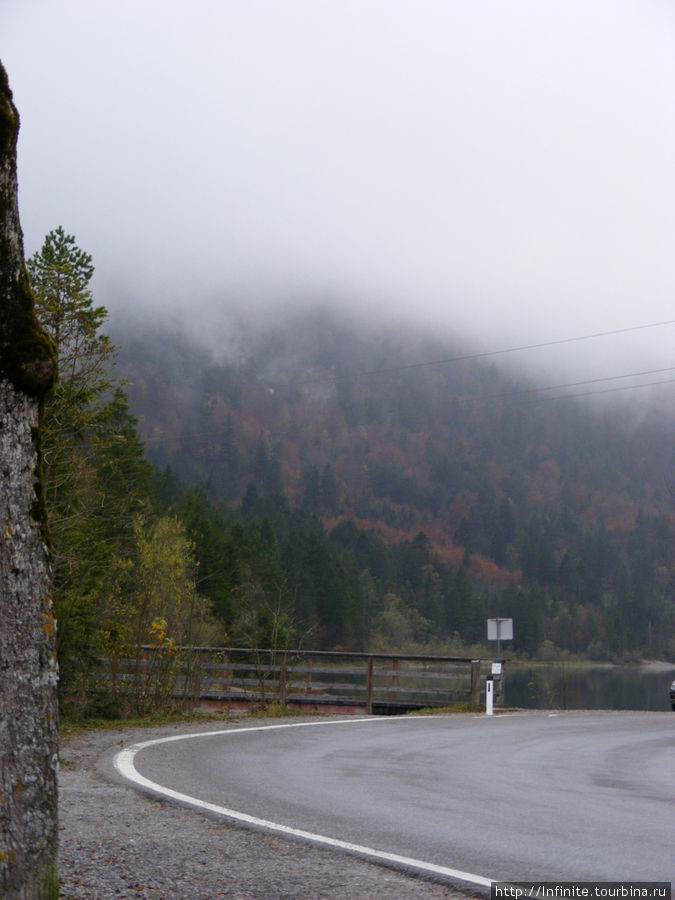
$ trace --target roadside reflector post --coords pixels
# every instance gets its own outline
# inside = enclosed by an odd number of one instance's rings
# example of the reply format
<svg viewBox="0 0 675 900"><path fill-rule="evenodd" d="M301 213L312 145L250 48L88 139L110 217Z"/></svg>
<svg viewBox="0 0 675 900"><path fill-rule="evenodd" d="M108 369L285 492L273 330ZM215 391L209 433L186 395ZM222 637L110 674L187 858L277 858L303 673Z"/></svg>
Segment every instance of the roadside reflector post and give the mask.
<svg viewBox="0 0 675 900"><path fill-rule="evenodd" d="M493 715L494 695L494 681L493 676L489 675L486 680L486 715L490 716Z"/></svg>

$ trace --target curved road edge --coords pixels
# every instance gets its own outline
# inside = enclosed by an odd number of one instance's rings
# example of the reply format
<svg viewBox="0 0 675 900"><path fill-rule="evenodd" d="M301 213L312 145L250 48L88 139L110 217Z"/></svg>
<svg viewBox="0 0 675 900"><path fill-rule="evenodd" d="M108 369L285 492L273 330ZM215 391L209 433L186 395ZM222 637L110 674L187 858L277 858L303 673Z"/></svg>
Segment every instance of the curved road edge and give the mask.
<svg viewBox="0 0 675 900"><path fill-rule="evenodd" d="M224 735L235 735L248 732L319 726L323 727L353 724L378 723L387 720L358 718L333 721L289 723L209 731L176 735L140 742L118 751L113 758L113 766L118 775L142 791L246 826L348 853L377 863L406 871L414 871L425 875L489 889L495 879L424 861L329 837L260 818L187 795L153 781L140 774L136 768L134 761L136 754L145 748L164 743Z"/></svg>

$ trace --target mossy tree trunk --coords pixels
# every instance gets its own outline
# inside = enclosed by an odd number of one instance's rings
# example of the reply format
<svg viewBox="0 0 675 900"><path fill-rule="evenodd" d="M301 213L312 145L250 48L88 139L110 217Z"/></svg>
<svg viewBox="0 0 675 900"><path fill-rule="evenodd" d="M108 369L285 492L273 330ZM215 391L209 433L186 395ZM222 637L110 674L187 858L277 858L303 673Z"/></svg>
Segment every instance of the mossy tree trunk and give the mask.
<svg viewBox="0 0 675 900"><path fill-rule="evenodd" d="M52 609L49 552L39 464L39 424L42 398L52 383L55 367L52 345L37 326L24 262L23 243L17 208L16 147L19 122L4 68L0 65L0 896L8 900L44 900L58 897L56 866L57 838L57 764L58 734L56 690L55 623Z"/></svg>

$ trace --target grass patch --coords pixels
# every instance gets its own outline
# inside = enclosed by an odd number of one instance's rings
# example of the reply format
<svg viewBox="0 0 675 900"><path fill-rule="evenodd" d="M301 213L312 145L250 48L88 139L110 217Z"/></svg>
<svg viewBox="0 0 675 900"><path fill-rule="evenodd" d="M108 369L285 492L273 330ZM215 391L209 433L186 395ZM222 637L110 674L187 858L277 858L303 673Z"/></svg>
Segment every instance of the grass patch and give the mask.
<svg viewBox="0 0 675 900"><path fill-rule="evenodd" d="M197 710L189 712L183 711L159 711L146 716L114 719L100 718L94 718L62 717L60 724L60 732L62 736L83 732L97 730L113 730L121 728L154 727L185 723L217 721L219 719L232 719L240 716L229 715L225 712L205 712Z"/></svg>
<svg viewBox="0 0 675 900"><path fill-rule="evenodd" d="M468 702L458 702L442 707L433 707L423 708L407 714L410 715L439 715L463 713L469 713L484 712L484 707L472 705Z"/></svg>
<svg viewBox="0 0 675 900"><path fill-rule="evenodd" d="M268 704L260 704L253 707L248 715L255 718L275 718L298 717L324 717L330 714L299 708L284 707L277 703L272 702Z"/></svg>
<svg viewBox="0 0 675 900"><path fill-rule="evenodd" d="M276 703L272 702L268 704L251 705L249 710L238 710L234 712L225 710L159 711L145 716L113 719L106 718L61 716L60 735L65 736L90 731L100 731L124 728L155 728L164 726L185 724L198 722L211 723L223 720L227 721L244 718L322 717L327 714L315 711L284 707Z"/></svg>

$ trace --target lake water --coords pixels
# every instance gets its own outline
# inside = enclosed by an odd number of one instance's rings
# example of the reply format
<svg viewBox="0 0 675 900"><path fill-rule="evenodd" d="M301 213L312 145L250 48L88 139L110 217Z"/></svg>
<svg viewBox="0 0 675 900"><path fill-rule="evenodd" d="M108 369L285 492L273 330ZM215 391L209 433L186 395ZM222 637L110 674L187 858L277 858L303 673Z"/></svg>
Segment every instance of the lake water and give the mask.
<svg viewBox="0 0 675 900"><path fill-rule="evenodd" d="M508 663L506 669L505 702L509 706L537 709L603 709L626 710L670 710L669 689L671 683L675 678L675 666L654 668L635 666L578 666L568 663L555 663L534 666L525 664Z"/></svg>

